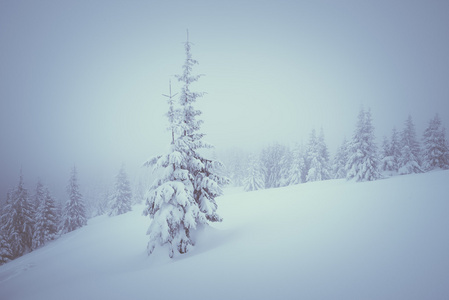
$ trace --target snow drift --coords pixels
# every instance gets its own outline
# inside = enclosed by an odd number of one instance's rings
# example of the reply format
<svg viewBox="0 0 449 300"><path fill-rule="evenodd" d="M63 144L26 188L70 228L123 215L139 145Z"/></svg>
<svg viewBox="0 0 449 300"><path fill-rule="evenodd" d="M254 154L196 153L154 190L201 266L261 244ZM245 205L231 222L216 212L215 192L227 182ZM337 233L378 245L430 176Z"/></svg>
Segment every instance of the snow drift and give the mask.
<svg viewBox="0 0 449 300"><path fill-rule="evenodd" d="M143 206L134 207L133 211L116 217L101 216L90 220L87 226L65 235L58 240L0 267L0 299L68 299L358 299L449 299L449 198L448 193L449 171L437 171L429 173L400 176L378 181L358 183L336 180L303 184L283 188L243 193L230 193L217 199L220 213L224 221L201 233L194 249L187 254L169 260L166 249L157 248L150 258L145 254L148 238L145 234L150 222L149 218L142 216Z"/></svg>

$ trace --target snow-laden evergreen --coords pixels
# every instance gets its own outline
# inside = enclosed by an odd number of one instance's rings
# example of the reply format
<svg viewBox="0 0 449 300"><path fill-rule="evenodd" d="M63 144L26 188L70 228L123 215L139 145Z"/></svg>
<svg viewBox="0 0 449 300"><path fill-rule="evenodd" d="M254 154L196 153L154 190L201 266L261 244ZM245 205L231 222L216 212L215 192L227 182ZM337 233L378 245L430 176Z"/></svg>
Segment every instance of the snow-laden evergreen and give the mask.
<svg viewBox="0 0 449 300"><path fill-rule="evenodd" d="M12 256L11 247L9 243L5 234L0 229L0 265L6 263L12 259Z"/></svg>
<svg viewBox="0 0 449 300"><path fill-rule="evenodd" d="M202 141L203 134L199 132L202 121L196 118L202 113L194 107L196 100L203 93L192 92L190 88L192 83L197 81L200 76L192 75L192 67L198 63L191 57L191 44L188 40L185 44L186 59L183 68L183 73L178 76L178 80L183 83L179 99L179 108L175 109L171 93L169 97L169 109L167 114L172 140L167 154L156 157L148 161L146 165L160 171L160 176L154 183L146 197L146 208L143 213L150 216L153 220L147 232L149 239L147 249L149 256L153 252L156 246L168 245L170 258L174 256L175 251L181 254L188 252L195 244L193 232L211 222L218 222L222 220L217 213L216 197L222 194L221 185L227 183L227 179L220 175L219 170L222 166L220 162L207 158L201 154L201 150L213 148L212 146Z"/></svg>
<svg viewBox="0 0 449 300"><path fill-rule="evenodd" d="M320 133L318 137L318 149L321 166L321 176L322 180L327 180L331 178L330 157L327 145L325 142L324 131L321 127L320 132Z"/></svg>
<svg viewBox="0 0 449 300"><path fill-rule="evenodd" d="M33 249L35 249L42 246L51 240L55 239L58 232L59 216L57 207L55 201L49 192L48 188L43 188L39 181L37 189L39 195L42 189L42 199L39 200L35 217L35 224L33 238Z"/></svg>
<svg viewBox="0 0 449 300"><path fill-rule="evenodd" d="M423 135L423 161L425 170L429 171L438 168L445 169L449 169L449 147L448 142L445 135L445 129L442 125L438 113L429 122L429 124L425 131Z"/></svg>
<svg viewBox="0 0 449 300"><path fill-rule="evenodd" d="M312 129L309 139L307 151L307 170L306 181L309 182L318 181L322 180L321 175L321 167L319 155L320 155L318 147L318 143L315 129Z"/></svg>
<svg viewBox="0 0 449 300"><path fill-rule="evenodd" d="M390 143L386 136L383 137L382 147L381 154L380 152L381 171L391 171L393 167L392 161L392 157L390 154L390 147L391 149Z"/></svg>
<svg viewBox="0 0 449 300"><path fill-rule="evenodd" d="M183 70L182 74L177 76L178 80L183 84L179 98L180 112L180 125L179 146L187 160L187 169L191 177L194 189L194 198L199 207L200 211L205 214L206 219L211 222L219 222L221 219L216 212L217 206L215 198L222 194L221 186L228 183L230 181L219 173L223 166L221 162L213 159L209 159L202 155L202 150L211 149L213 146L203 141L204 134L199 132L201 125L203 121L196 118L200 115L202 111L195 109L194 105L197 99L203 95L203 93L194 92L190 90L191 84L197 81L201 76L192 74L192 67L198 63L192 56L190 52L191 48L191 43L187 40L185 47L186 59L182 68Z"/></svg>
<svg viewBox="0 0 449 300"><path fill-rule="evenodd" d="M111 209L108 216L114 216L126 213L126 212L131 211L132 199L132 195L130 183L128 179L127 175L125 171L124 165L122 165L116 177L115 188L114 192L111 198Z"/></svg>
<svg viewBox="0 0 449 300"><path fill-rule="evenodd" d="M39 206L42 201L43 203L45 196L45 189L40 179L38 179L34 196L31 202L33 206L33 211L36 215ZM37 218L36 217L34 214L33 219Z"/></svg>
<svg viewBox="0 0 449 300"><path fill-rule="evenodd" d="M422 167L421 156L421 152L419 143L416 137L416 133L414 124L410 115L409 115L405 123L405 126L401 134L401 155L399 159L399 173L402 174L420 173L423 172Z"/></svg>
<svg viewBox="0 0 449 300"><path fill-rule="evenodd" d="M24 187L22 171L20 173L18 186L9 194L6 207L4 211L2 231L6 239L6 243L9 245L12 259L16 258L32 250L32 244L34 221L33 219L34 215L33 206L29 198L27 189Z"/></svg>
<svg viewBox="0 0 449 300"><path fill-rule="evenodd" d="M393 128L391 137L391 141L384 137L381 156L381 170L385 172L389 172L391 175L396 173L399 169L399 161L401 154L401 149L399 140L399 136L396 128Z"/></svg>
<svg viewBox="0 0 449 300"><path fill-rule="evenodd" d="M289 165L288 161L285 157L288 151L287 147L284 146L278 143L276 143L264 148L261 153L261 162L264 174L265 180L265 188L276 188L285 185L286 179L286 174L285 170Z"/></svg>
<svg viewBox="0 0 449 300"><path fill-rule="evenodd" d="M249 158L249 165L247 173L248 173L247 177L245 178L244 185L244 190L247 191L253 191L260 190L265 188L265 182L263 173L261 169L261 166L260 161L258 156L254 154L251 154Z"/></svg>
<svg viewBox="0 0 449 300"><path fill-rule="evenodd" d="M319 137L317 137L315 129L313 129L310 134L307 152L307 161L308 169L306 179L308 182L325 180L330 179L329 162L329 155L327 147L324 140L324 133L322 129L321 129Z"/></svg>
<svg viewBox="0 0 449 300"><path fill-rule="evenodd" d="M133 203L136 204L141 204L144 202L145 196L145 188L141 180L140 179L134 189L133 198Z"/></svg>
<svg viewBox="0 0 449 300"><path fill-rule="evenodd" d="M281 163L280 180L279 187L281 187L288 186L290 181L290 168L292 164L293 160L293 154L288 147L285 147L284 155L282 156Z"/></svg>
<svg viewBox="0 0 449 300"><path fill-rule="evenodd" d="M342 143L338 148L333 161L333 178L335 179L346 178L347 173L346 169L346 165L348 160L348 142L346 138L345 137Z"/></svg>
<svg viewBox="0 0 449 300"><path fill-rule="evenodd" d="M87 224L86 210L82 195L79 190L76 167L73 167L67 188L68 199L64 208L63 215L63 221L61 231L61 233L67 233L77 229Z"/></svg>
<svg viewBox="0 0 449 300"><path fill-rule="evenodd" d="M289 176L288 185L295 185L303 182L303 175L305 171L305 164L304 153L302 145L298 145L293 149L292 154L292 162L289 168L288 167L289 172Z"/></svg>
<svg viewBox="0 0 449 300"><path fill-rule="evenodd" d="M362 181L372 181L381 178L381 174L379 172L379 163L377 153L377 147L375 143L374 128L372 124L371 112L369 110L365 112L362 108L359 113L356 128L353 135L352 140L349 145L349 150L348 161L346 166L347 174L346 178L349 180Z"/></svg>

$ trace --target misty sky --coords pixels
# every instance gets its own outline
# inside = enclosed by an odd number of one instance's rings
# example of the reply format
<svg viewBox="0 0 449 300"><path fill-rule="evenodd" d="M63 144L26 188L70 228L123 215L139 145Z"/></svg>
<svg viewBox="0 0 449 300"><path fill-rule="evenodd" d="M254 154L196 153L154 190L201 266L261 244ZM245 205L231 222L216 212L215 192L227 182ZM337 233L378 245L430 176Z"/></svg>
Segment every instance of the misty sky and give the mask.
<svg viewBox="0 0 449 300"><path fill-rule="evenodd" d="M276 141L283 143L307 141L311 129L322 127L332 155L345 136L351 138L359 109L371 107L379 146L383 135L389 135L394 126L400 130L409 113L413 116L419 137L430 119L438 111L445 127L449 128L449 1L170 1L23 1L1 0L0 5L0 200L5 197L7 189L17 184L19 171L22 166L27 186L34 188L38 175L52 189L65 190L71 166L77 165L82 184L101 180L112 181L123 162L132 178L148 158L165 150L170 137L164 115L168 107L162 94L168 94L168 81L172 77L174 93L180 86L171 75L180 73L184 58L183 43L189 28L193 56L201 63L193 72L206 74L192 89L208 93L200 99L197 107L203 111L203 132L207 134L206 139L217 147L217 151L237 146L251 149Z"/></svg>

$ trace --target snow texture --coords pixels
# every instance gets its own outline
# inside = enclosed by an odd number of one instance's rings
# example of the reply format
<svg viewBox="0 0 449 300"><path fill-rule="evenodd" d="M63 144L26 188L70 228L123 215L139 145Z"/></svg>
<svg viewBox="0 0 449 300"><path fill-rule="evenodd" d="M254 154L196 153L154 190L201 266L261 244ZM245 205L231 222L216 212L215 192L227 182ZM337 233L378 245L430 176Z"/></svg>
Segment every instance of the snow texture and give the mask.
<svg viewBox="0 0 449 300"><path fill-rule="evenodd" d="M112 218L101 216L91 219L88 225L69 233L39 249L0 266L0 299L16 300L141 299L306 299L370 299L445 300L449 298L448 260L449 242L446 229L449 228L447 190L449 171L435 171L427 173L399 176L377 181L357 183L338 180L315 182L282 188L244 193L233 190L227 195L218 198L220 214L225 220L197 233L199 242L191 252L173 259L168 258L164 249L156 249L149 258L144 251L147 240L145 229L151 221L140 214L143 206L136 207L133 211Z"/></svg>

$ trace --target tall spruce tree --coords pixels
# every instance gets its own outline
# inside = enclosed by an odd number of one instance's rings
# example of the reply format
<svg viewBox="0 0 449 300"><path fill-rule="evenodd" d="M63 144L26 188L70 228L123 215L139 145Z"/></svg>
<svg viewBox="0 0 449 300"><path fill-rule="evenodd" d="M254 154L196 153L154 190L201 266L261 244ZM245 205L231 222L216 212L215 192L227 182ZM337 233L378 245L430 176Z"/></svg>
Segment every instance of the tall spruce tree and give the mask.
<svg viewBox="0 0 449 300"><path fill-rule="evenodd" d="M263 149L261 155L261 163L264 174L265 182L265 188L275 188L280 187L285 185L286 179L286 170L288 170L286 166L289 165L288 153L288 149L284 146L278 143L275 143Z"/></svg>
<svg viewBox="0 0 449 300"><path fill-rule="evenodd" d="M401 134L401 154L399 160L399 173L402 174L421 173L422 169L421 152L419 143L416 137L416 133L414 124L410 115L405 122L405 126Z"/></svg>
<svg viewBox="0 0 449 300"><path fill-rule="evenodd" d="M390 174L395 174L399 169L400 149L399 137L396 128L393 128L391 138L389 141L385 136L383 143L381 157L381 170L386 172L390 172Z"/></svg>
<svg viewBox="0 0 449 300"><path fill-rule="evenodd" d="M324 131L321 127L320 132L320 133L318 137L318 148L319 156L321 164L321 180L327 180L331 178L330 156L329 153L328 148L325 142Z"/></svg>
<svg viewBox="0 0 449 300"><path fill-rule="evenodd" d="M319 155L318 142L315 129L312 129L311 133L310 133L307 151L307 171L306 182L318 181L322 180L321 179L321 167Z"/></svg>
<svg viewBox="0 0 449 300"><path fill-rule="evenodd" d="M391 137L390 146L391 163L390 166L391 170L397 172L399 169L399 161L401 153L399 137L399 134L395 127L393 128Z"/></svg>
<svg viewBox="0 0 449 300"><path fill-rule="evenodd" d="M448 142L445 136L445 129L442 125L438 114L436 114L433 119L431 119L428 126L425 131L423 135L423 153L424 167L427 171L439 168L444 169L449 169L449 149Z"/></svg>
<svg viewBox="0 0 449 300"><path fill-rule="evenodd" d="M82 227L87 224L86 211L85 205L83 200L82 195L79 190L76 167L74 166L72 170L68 185L67 187L68 199L64 208L63 217L63 222L61 232L63 233L67 233Z"/></svg>
<svg viewBox="0 0 449 300"><path fill-rule="evenodd" d="M24 187L22 171L20 170L19 183L15 190L12 191L9 198L7 206L5 208L4 222L2 231L5 236L7 244L10 246L12 260L32 250L32 242L34 222L33 217L34 216L33 207L29 198L27 189Z"/></svg>
<svg viewBox="0 0 449 300"><path fill-rule="evenodd" d="M187 38L185 45L186 60L182 68L183 70L182 74L177 76L179 82L183 83L179 100L181 111L181 120L180 124L181 128L180 143L187 158L188 164L187 164L189 173L192 177L192 181L194 189L194 198L199 207L201 213L205 214L206 219L211 222L218 222L222 220L216 212L217 206L215 198L222 194L221 185L226 184L230 181L221 175L220 171L223 167L222 163L216 160L207 158L201 154L203 149L212 149L213 146L203 141L204 134L199 132L201 125L203 121L196 118L202 114L200 110L195 109L194 105L197 99L204 94L191 91L191 84L197 81L202 75L192 75L192 68L199 63L191 57L191 44Z"/></svg>
<svg viewBox="0 0 449 300"><path fill-rule="evenodd" d="M312 130L309 139L307 155L307 162L308 168L306 180L309 181L318 181L330 179L329 160L329 153L326 145L324 139L324 133L322 127L319 136L317 137L315 129Z"/></svg>
<svg viewBox="0 0 449 300"><path fill-rule="evenodd" d="M191 84L197 81L201 76L192 75L192 67L198 63L191 57L191 43L187 40L185 45L186 58L183 68L183 74L178 76L178 80L183 83L179 100L179 109L175 109L171 93L169 97L169 110L167 115L171 132L171 143L167 153L149 160L145 165L161 170L160 176L154 183L147 194L145 214L150 216L153 220L147 232L149 239L147 247L148 254L151 255L157 245L168 245L169 257L173 257L176 251L181 254L188 252L195 244L193 232L205 226L210 222L218 222L222 220L216 212L217 208L215 198L222 194L221 185L229 181L218 173L222 166L220 162L204 157L199 151L203 149L210 149L212 146L202 141L204 135L199 132L202 121L196 118L202 113L193 107L197 98L201 97L203 93L191 92Z"/></svg>
<svg viewBox="0 0 449 300"><path fill-rule="evenodd" d="M383 137L382 148L382 150L380 154L381 161L380 159L381 165L381 171L391 171L392 167L392 165L391 161L392 157L390 153L390 147L391 149L390 143L386 136Z"/></svg>
<svg viewBox="0 0 449 300"><path fill-rule="evenodd" d="M375 143L374 130L372 123L371 113L369 109L366 113L362 108L359 113L357 125L353 135L352 140L349 146L349 155L346 167L347 173L347 179L349 180L353 179L357 181L370 181L378 179L381 177L379 170L379 163L377 155L377 147Z"/></svg>
<svg viewBox="0 0 449 300"><path fill-rule="evenodd" d="M292 156L292 162L289 169L289 178L288 185L295 185L303 182L303 176L305 169L305 162L304 157L303 146L298 145L293 149Z"/></svg>
<svg viewBox="0 0 449 300"><path fill-rule="evenodd" d="M253 191L260 190L265 188L265 182L262 170L261 169L260 161L257 155L253 154L251 154L249 158L249 162L248 173L247 177L245 178L244 189L246 191Z"/></svg>
<svg viewBox="0 0 449 300"><path fill-rule="evenodd" d="M348 159L348 142L346 138L344 138L343 142L337 150L336 154L333 161L333 178L336 179L346 178L347 173L346 170L346 166Z"/></svg>
<svg viewBox="0 0 449 300"><path fill-rule="evenodd" d="M33 236L33 248L37 248L42 246L51 240L55 239L58 231L59 218L58 209L55 202L48 189L47 187L42 193L42 198L39 202L35 216L35 228ZM40 188L38 183L38 185L38 191ZM41 188L43 189L43 185Z"/></svg>
<svg viewBox="0 0 449 300"><path fill-rule="evenodd" d="M8 262L12 259L12 256L11 247L6 237L6 234L3 233L1 229L0 232L0 265L4 264Z"/></svg>
<svg viewBox="0 0 449 300"><path fill-rule="evenodd" d="M116 177L115 190L111 200L111 211L109 212L109 216L114 216L126 213L126 212L131 211L132 199L132 195L130 183L129 181L123 165L122 165L117 176Z"/></svg>
<svg viewBox="0 0 449 300"><path fill-rule="evenodd" d="M12 256L11 245L9 244L9 240L7 234L7 229L5 228L6 222L10 215L6 212L10 202L10 194L8 191L6 202L4 206L0 207L0 265L4 264L12 259Z"/></svg>

